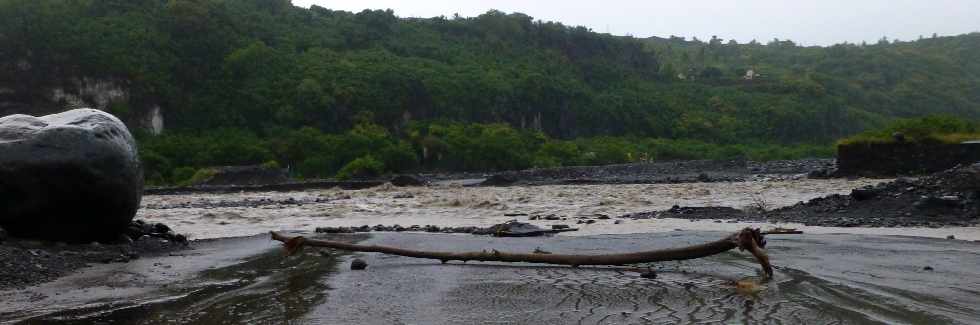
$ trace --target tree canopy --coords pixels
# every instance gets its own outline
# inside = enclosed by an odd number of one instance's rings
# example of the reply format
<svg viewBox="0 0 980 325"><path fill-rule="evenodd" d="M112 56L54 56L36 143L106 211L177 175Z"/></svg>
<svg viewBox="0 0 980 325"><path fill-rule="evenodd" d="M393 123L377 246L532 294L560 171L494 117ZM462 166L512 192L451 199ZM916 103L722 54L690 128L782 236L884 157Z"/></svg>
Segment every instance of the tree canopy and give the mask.
<svg viewBox="0 0 980 325"><path fill-rule="evenodd" d="M276 160L309 175L331 175L356 161L359 169L380 172L419 168L492 169L634 160L657 155L626 150L622 158L606 159L600 147L615 144L630 147L667 143L737 148L820 146L894 119L944 113L970 118L980 117L980 33L905 42L882 42L872 45L841 44L828 47L804 47L787 40L745 44L713 38L705 42L674 37L641 39L596 33L588 29L537 20L523 14L491 11L475 17L398 18L393 11L370 10L354 13L317 7L299 8L284 0L0 0L0 85L29 103L32 89L44 89L73 77L125 80L132 93L127 106L113 113L139 116L150 102L161 105L168 129L162 137L140 137L141 145L162 167L165 178L173 168Z"/></svg>

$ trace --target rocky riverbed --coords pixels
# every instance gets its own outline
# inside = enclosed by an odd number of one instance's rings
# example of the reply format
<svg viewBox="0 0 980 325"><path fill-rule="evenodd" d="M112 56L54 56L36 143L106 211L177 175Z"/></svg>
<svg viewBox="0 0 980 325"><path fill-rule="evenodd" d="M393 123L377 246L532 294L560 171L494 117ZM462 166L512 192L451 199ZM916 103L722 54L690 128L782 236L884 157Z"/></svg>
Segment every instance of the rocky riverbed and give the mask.
<svg viewBox="0 0 980 325"><path fill-rule="evenodd" d="M838 227L920 227L939 228L951 226L962 227L973 227L980 224L980 199L978 195L980 187L980 164L960 167L915 179L904 178L856 188L846 194L836 193L787 206L772 206L761 198L749 206L739 209L728 207L685 207L675 206L668 210L634 213L620 216L627 219L649 219L680 218L692 220L721 220L754 221L776 223L795 223L811 226Z"/></svg>
<svg viewBox="0 0 980 325"><path fill-rule="evenodd" d="M892 181L854 189L847 195L832 195L763 213L762 217L768 220L780 222L796 222L811 225L846 227L864 226L877 227L932 227L955 226L976 226L980 221L980 164L968 166L962 166L942 172L914 179L903 178Z"/></svg>

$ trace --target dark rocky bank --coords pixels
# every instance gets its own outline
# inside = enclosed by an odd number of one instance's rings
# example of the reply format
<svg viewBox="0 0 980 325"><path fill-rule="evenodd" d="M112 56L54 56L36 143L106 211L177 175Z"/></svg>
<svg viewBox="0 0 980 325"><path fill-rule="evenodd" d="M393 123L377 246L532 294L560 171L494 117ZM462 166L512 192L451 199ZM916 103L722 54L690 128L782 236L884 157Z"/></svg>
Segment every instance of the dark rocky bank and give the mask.
<svg viewBox="0 0 980 325"><path fill-rule="evenodd" d="M0 284L0 289L22 288L50 281L69 274L76 270L95 264L124 263L146 256L151 256L171 253L190 248L188 240L184 235L174 233L169 227L163 224L149 224L137 219L127 227L124 234L112 241L77 244L55 241L46 241L6 237L4 231L0 228Z"/></svg>
<svg viewBox="0 0 980 325"><path fill-rule="evenodd" d="M834 159L804 159L798 160L759 162L743 160L705 160L652 162L599 166L568 167L502 172L490 175L481 185L490 186L533 185L616 184L662 184L708 182L738 182L756 179L760 177L774 179L805 175L815 171L833 169L835 164Z"/></svg>
<svg viewBox="0 0 980 325"><path fill-rule="evenodd" d="M224 193L273 191L277 192L332 188L356 190L380 186L387 183L400 187L423 186L438 182L474 180L473 185L492 186L576 185L585 184L668 184L702 182L738 182L756 179L785 179L810 175L816 178L826 173L829 178L835 167L835 159L803 159L761 162L742 160L704 160L649 162L614 165L549 168L491 173L466 172L413 174L373 179L357 179L348 181L320 180L233 184L204 184L182 187L164 187L146 188L145 195L173 195L195 193Z"/></svg>
<svg viewBox="0 0 980 325"><path fill-rule="evenodd" d="M624 218L640 219L655 218L677 218L695 220L728 220L802 223L811 226L854 227L918 227L973 226L980 222L980 163L956 168L916 179L904 178L870 187L855 189L848 195L831 195L770 211L763 211L764 206L755 207L754 211L745 211L727 207L675 207L665 211L643 212L620 216Z"/></svg>
<svg viewBox="0 0 980 325"><path fill-rule="evenodd" d="M894 142L878 143L862 143L842 144L837 147L838 165L837 176L892 177L899 175L921 175L934 173L949 169L961 164L969 164L980 161L980 142L972 141L961 143L946 143L912 142L904 140L904 135L898 133Z"/></svg>
<svg viewBox="0 0 980 325"><path fill-rule="evenodd" d="M348 233L387 232L415 232L438 233L454 233L480 235L488 235L496 237L526 237L545 236L561 232L574 231L578 230L567 225L556 224L551 226L551 229L542 228L532 224L512 220L507 222L487 227L466 226L454 227L443 227L432 225L427 225L423 226L417 225L406 226L397 225L387 226L383 225L351 227L322 227L316 228L316 233L325 233L329 234Z"/></svg>

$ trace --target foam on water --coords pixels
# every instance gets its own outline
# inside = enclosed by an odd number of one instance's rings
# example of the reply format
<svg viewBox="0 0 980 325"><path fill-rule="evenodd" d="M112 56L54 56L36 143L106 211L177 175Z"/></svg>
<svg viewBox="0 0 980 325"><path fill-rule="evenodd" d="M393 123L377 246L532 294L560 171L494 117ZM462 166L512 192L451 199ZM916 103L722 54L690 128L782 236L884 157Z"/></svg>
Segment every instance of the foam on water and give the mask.
<svg viewBox="0 0 980 325"><path fill-rule="evenodd" d="M496 187L464 187L452 185L411 188L399 188L388 185L365 190L347 191L336 189L278 193L199 194L172 196L146 196L137 218L169 224L178 232L187 234L196 239L229 237L251 235L274 230L310 230L316 227L354 226L383 224L388 225L487 226L517 218L525 222L527 217L509 217L504 214L551 215L562 216L569 219L556 221L537 220L531 222L539 225L568 224L581 228L578 232L563 233L564 236L662 232L683 230L730 231L748 226L798 228L811 233L841 233L918 236L944 238L949 235L968 240L980 240L980 230L976 227L916 228L859 228L807 227L797 224L741 223L715 222L711 220L691 221L679 219L623 220L621 224L614 224L614 220L600 220L590 225L575 225L575 218L583 216L607 215L613 217L630 213L669 209L673 206L729 206L739 208L763 204L772 209L831 194L846 194L855 188L878 183L885 180L801 180L639 185L579 185ZM262 201L268 203L254 206L234 203ZM274 204L292 199L303 204Z"/></svg>

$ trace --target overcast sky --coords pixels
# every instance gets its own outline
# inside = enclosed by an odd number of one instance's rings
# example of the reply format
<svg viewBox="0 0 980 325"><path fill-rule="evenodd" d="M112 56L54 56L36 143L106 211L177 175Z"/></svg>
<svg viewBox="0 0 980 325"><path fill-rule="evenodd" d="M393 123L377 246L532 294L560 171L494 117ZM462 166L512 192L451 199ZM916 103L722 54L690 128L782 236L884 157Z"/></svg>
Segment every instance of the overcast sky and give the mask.
<svg viewBox="0 0 980 325"><path fill-rule="evenodd" d="M489 1L467 0L292 0L295 6L308 7L313 4L332 9L358 12L364 9L393 9L398 17L431 17L443 15L449 17L457 13L466 17L478 15L490 9L497 9L508 13L521 12L540 20L561 22L567 25L579 25L591 28L595 31L640 37L673 35L709 39L712 35L741 42L757 39L763 43L774 38L788 39L807 45L828 45L845 41L855 43L863 41L874 42L886 35L890 39L910 40L936 33L940 35L951 35L980 31L980 0L731 0L673 0L669 1L657 0L638 1L616 0L590 1L532 0L507 0Z"/></svg>

